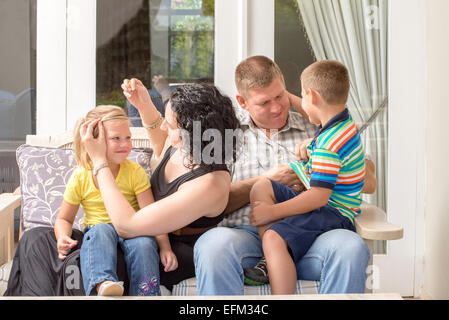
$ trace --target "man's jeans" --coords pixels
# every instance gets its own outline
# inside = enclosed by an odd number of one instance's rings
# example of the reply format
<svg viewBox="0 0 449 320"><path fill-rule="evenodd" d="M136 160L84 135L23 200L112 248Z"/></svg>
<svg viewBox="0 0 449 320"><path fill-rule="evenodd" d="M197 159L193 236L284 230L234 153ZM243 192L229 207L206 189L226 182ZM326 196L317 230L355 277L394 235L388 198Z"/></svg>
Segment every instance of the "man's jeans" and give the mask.
<svg viewBox="0 0 449 320"><path fill-rule="evenodd" d="M138 237L130 239L124 239L119 237L112 224L101 223L94 226L85 228L85 233L80 255L80 260L83 282L86 294L88 297L97 284L101 283L107 280L118 281L117 274L117 248L119 243L123 251L129 279L130 283L129 293L131 296L144 295L160 295L159 280L159 256L157 243L153 237Z"/></svg>
<svg viewBox="0 0 449 320"><path fill-rule="evenodd" d="M208 231L199 238L195 244L194 253L198 295L244 295L244 281L243 268L251 268L258 262L263 255L261 241L256 228L251 226L228 228L219 227ZM366 271L369 259L369 249L359 235L352 231L337 229L322 234L314 242L303 258L298 262L297 269L298 279L305 280L320 281L319 293L325 294L334 293L365 293Z"/></svg>

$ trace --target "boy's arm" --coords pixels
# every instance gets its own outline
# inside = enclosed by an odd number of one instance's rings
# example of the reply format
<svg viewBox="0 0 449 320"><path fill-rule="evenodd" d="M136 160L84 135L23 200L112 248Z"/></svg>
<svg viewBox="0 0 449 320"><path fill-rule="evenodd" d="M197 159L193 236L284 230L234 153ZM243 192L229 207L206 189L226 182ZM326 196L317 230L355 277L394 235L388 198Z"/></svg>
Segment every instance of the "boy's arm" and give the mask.
<svg viewBox="0 0 449 320"><path fill-rule="evenodd" d="M290 216L307 213L326 205L332 193L332 189L317 187L311 187L310 189L287 201L271 205L266 203L257 201L252 204L252 210L250 214L250 220L252 225L257 226L261 226Z"/></svg>

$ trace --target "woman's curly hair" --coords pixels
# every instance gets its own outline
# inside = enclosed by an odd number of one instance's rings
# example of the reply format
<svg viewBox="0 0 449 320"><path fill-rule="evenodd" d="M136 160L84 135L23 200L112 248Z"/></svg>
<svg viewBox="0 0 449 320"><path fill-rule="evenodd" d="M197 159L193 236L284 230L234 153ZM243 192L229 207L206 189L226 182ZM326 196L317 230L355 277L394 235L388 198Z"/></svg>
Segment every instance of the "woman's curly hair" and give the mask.
<svg viewBox="0 0 449 320"><path fill-rule="evenodd" d="M231 99L220 92L214 85L194 83L181 86L172 92L170 98L171 108L176 114L178 125L182 132L184 142L188 141L190 143L184 143L182 148L186 154L186 167L191 169L197 165L206 169L213 170L219 168L223 168L226 164L230 170L237 157L237 153L240 148L241 135L240 124L236 116ZM203 157L206 153L207 157Z"/></svg>

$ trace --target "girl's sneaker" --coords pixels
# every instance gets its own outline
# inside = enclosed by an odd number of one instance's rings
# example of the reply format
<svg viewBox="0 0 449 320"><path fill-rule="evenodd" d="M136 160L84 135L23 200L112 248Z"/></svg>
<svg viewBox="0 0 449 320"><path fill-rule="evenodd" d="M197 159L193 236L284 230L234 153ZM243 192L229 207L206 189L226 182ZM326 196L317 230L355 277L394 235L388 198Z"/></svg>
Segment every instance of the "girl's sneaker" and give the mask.
<svg viewBox="0 0 449 320"><path fill-rule="evenodd" d="M117 282L111 281L108 280L101 284L98 294L98 296L122 296L124 292L124 286L122 281Z"/></svg>
<svg viewBox="0 0 449 320"><path fill-rule="evenodd" d="M265 257L263 257L257 264L254 268L244 268L244 283L248 285L254 286L258 286L263 285L269 283L268 273L266 261Z"/></svg>

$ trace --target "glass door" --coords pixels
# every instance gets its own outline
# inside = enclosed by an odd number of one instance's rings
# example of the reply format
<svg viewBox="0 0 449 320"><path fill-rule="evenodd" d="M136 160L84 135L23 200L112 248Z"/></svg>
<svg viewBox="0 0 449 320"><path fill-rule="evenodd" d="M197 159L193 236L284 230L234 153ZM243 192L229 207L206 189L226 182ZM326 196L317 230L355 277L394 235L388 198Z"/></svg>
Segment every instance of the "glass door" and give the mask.
<svg viewBox="0 0 449 320"><path fill-rule="evenodd" d="M0 193L12 193L20 184L20 177L16 159L16 148L25 142L27 135L36 133L36 0L2 0L0 4L0 41L1 45L0 56L0 176ZM18 230L19 214L19 208L15 215L15 229Z"/></svg>
<svg viewBox="0 0 449 320"><path fill-rule="evenodd" d="M214 0L146 0L122 1L117 5L117 1L103 0L97 0L96 17L97 34L96 39L96 104L112 104L121 106L129 112L133 125L142 126L134 107L128 103L123 96L120 86L124 78L139 78L149 90L155 105L164 114L164 93L180 83L197 82L214 82Z"/></svg>

